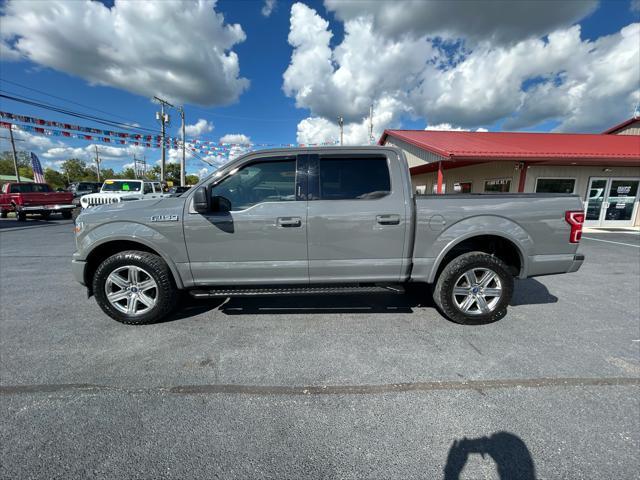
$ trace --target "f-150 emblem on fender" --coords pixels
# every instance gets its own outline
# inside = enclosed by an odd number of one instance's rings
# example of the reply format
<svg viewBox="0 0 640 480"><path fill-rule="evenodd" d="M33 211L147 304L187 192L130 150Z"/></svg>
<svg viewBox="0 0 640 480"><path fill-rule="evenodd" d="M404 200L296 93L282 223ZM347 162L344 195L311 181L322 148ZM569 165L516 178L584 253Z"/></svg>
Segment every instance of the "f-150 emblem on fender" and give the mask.
<svg viewBox="0 0 640 480"><path fill-rule="evenodd" d="M176 221L180 220L178 215L154 215L150 217L150 221L153 222L165 222Z"/></svg>

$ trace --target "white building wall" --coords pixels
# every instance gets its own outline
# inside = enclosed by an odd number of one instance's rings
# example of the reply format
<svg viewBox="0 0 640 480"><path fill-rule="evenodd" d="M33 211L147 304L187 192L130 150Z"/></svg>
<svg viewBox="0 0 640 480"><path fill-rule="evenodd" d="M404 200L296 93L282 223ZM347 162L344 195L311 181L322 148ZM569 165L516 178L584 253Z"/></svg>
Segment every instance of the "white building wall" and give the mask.
<svg viewBox="0 0 640 480"><path fill-rule="evenodd" d="M489 180L510 179L511 183L510 192L517 192L519 177L519 170L517 170L517 162L513 161L500 161L498 162L491 162L448 170L444 170L444 182L446 185L446 193L452 193L454 183L468 182L472 182L472 193L480 193L484 192L484 181ZM437 184L437 172L430 173L412 176L412 182L414 189L421 186L425 186L426 193L433 193L433 186Z"/></svg>
<svg viewBox="0 0 640 480"><path fill-rule="evenodd" d="M533 165L529 167L525 184L525 192L534 192L537 178L576 178L576 184L574 193L579 195L584 199L586 196L590 177L608 178L609 177L640 177L640 167L612 167L604 165L600 166L537 166Z"/></svg>
<svg viewBox="0 0 640 480"><path fill-rule="evenodd" d="M386 138L385 145L397 147L403 150L407 159L410 168L417 166L439 161L446 158L417 147L409 143L399 139L390 137Z"/></svg>
<svg viewBox="0 0 640 480"><path fill-rule="evenodd" d="M625 127L614 133L612 134L619 135L640 135L640 120L638 120Z"/></svg>

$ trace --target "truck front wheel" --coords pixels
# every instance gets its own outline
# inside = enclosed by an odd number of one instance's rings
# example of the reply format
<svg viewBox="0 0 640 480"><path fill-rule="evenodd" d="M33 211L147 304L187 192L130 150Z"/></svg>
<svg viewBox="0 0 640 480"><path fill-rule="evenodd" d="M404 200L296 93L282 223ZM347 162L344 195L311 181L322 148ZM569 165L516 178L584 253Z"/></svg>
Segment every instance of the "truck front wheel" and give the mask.
<svg viewBox="0 0 640 480"><path fill-rule="evenodd" d="M513 294L514 280L506 264L498 258L483 252L469 252L456 257L447 264L441 273L434 287L433 294L434 301L447 318L457 323L468 325L477 325L491 323L501 319L506 315L507 307Z"/></svg>
<svg viewBox="0 0 640 480"><path fill-rule="evenodd" d="M157 322L167 316L173 309L177 301L177 291L170 270L162 258L157 255L147 252L130 250L117 253L109 257L98 266L93 279L93 290L98 304L105 313L121 323L139 325Z"/></svg>

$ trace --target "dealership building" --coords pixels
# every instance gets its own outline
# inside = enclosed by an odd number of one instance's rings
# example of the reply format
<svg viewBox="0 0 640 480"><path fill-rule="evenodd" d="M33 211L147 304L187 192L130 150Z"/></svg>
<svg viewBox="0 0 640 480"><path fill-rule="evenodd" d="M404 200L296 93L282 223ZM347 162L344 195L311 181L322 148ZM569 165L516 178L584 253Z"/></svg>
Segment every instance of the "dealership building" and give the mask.
<svg viewBox="0 0 640 480"><path fill-rule="evenodd" d="M585 225L595 227L619 227L640 226L640 118L633 118L600 134L527 133L409 130L385 130L378 144L395 146L403 150L408 160L414 188L421 193L506 193L510 192L571 193L580 195L584 199L586 215Z"/></svg>

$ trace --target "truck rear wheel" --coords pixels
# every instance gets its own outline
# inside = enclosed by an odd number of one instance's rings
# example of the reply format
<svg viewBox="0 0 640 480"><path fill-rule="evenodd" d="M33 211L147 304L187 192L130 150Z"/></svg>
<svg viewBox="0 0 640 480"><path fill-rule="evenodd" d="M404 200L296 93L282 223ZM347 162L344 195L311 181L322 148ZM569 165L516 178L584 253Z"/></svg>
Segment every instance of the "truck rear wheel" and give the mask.
<svg viewBox="0 0 640 480"><path fill-rule="evenodd" d="M72 217L72 211L63 211L62 214L62 218L65 219L71 219Z"/></svg>
<svg viewBox="0 0 640 480"><path fill-rule="evenodd" d="M117 253L106 259L98 266L93 279L93 290L98 304L105 313L121 323L139 325L158 322L169 314L177 303L177 291L170 270L162 258L152 253L131 250Z"/></svg>
<svg viewBox="0 0 640 480"><path fill-rule="evenodd" d="M481 252L469 252L455 258L446 266L439 276L433 291L433 297L436 304L449 319L457 323L468 325L477 325L491 323L501 319L506 315L508 305L513 293L514 281L506 264L497 257Z"/></svg>
<svg viewBox="0 0 640 480"><path fill-rule="evenodd" d="M7 218L8 214L8 211L3 210L1 211L0 212L0 218Z"/></svg>
<svg viewBox="0 0 640 480"><path fill-rule="evenodd" d="M16 211L16 217L17 221L26 221L26 213L20 211Z"/></svg>

